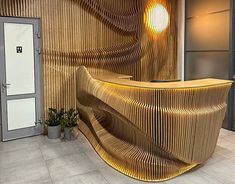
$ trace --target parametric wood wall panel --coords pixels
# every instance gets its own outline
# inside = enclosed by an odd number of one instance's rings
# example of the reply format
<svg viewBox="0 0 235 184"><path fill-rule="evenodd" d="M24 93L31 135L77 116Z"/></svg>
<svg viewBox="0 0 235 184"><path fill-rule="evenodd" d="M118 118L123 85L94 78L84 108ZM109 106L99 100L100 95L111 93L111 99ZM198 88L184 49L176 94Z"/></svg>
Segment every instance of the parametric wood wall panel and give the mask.
<svg viewBox="0 0 235 184"><path fill-rule="evenodd" d="M164 83L156 84L152 83L131 81L117 75L111 74L93 74L91 76L85 67L79 67L77 74L77 107L80 113L82 121L79 124L79 128L88 139L98 154L110 165L119 171L131 177L146 181L163 181L177 176L207 161L211 156L215 149L219 133L225 114L227 105L226 102L228 92L231 86L231 81L211 79L207 79L194 81Z"/></svg>
<svg viewBox="0 0 235 184"><path fill-rule="evenodd" d="M170 15L170 23L166 31L160 34L157 39L153 39L146 31L143 21L145 8L149 0L0 0L0 16L32 17L37 18L41 18L43 47L42 48L44 75L44 98L45 110L49 107L64 107L66 108L75 107L75 72L79 65L85 65L89 70L104 69L134 76L134 80L140 80L147 81L153 79L174 79L177 75L177 47L176 39L177 31L177 0L156 0L165 6Z"/></svg>

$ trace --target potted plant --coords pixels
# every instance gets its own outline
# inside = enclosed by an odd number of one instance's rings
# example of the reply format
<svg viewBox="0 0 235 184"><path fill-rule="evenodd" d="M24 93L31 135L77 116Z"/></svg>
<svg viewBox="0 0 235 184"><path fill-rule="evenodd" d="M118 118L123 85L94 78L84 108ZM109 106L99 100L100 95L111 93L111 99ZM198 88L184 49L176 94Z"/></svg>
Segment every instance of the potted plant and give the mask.
<svg viewBox="0 0 235 184"><path fill-rule="evenodd" d="M77 125L78 120L79 116L78 112L74 109L72 108L68 110L65 114L64 119L62 123L62 125L64 129L64 138L67 140L74 140L76 137L74 129Z"/></svg>
<svg viewBox="0 0 235 184"><path fill-rule="evenodd" d="M45 122L46 126L47 124L48 130L48 137L49 139L53 139L60 138L61 136L61 124L64 120L64 116L65 112L63 108L62 108L59 110L53 108L49 108L48 113L48 118Z"/></svg>

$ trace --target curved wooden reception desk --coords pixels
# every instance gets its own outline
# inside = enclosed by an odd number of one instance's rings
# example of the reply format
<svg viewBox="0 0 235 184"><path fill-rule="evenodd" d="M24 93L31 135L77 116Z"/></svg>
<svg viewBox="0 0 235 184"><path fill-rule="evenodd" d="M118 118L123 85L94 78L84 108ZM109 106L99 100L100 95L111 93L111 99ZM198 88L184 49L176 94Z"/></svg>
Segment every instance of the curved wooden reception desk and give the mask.
<svg viewBox="0 0 235 184"><path fill-rule="evenodd" d="M224 118L227 106L226 101L228 92L231 86L231 81L212 79L197 80L184 82L154 83L131 81L128 76L103 72L96 74L90 74L85 67L79 67L77 74L77 107L81 115L82 123L79 124L79 128L90 142L98 154L110 165L119 171L131 177L146 181L163 181L177 176L206 161L214 152L222 122Z"/></svg>

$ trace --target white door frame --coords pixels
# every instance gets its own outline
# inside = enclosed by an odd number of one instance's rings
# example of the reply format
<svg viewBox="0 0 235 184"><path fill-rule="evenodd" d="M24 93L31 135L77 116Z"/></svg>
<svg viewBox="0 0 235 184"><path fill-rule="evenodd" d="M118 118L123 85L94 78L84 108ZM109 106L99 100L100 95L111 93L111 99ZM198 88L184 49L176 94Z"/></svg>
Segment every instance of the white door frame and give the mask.
<svg viewBox="0 0 235 184"><path fill-rule="evenodd" d="M1 107L1 111L0 116L1 114L0 122L2 125L2 141L6 141L26 137L37 135L42 133L42 126L40 123L42 119L42 106L43 108L42 99L42 88L41 77L42 69L40 47L41 47L40 42L40 19L28 18L4 17L0 17L0 76L1 104L0 102ZM6 84L6 76L5 53L4 32L4 23L28 24L33 25L34 43L34 61L35 89L35 93L31 94L7 95L7 90L8 84ZM13 130L8 131L7 108L7 101L9 100L24 99L28 98L35 98L35 107L36 111L35 118L35 126L24 128Z"/></svg>

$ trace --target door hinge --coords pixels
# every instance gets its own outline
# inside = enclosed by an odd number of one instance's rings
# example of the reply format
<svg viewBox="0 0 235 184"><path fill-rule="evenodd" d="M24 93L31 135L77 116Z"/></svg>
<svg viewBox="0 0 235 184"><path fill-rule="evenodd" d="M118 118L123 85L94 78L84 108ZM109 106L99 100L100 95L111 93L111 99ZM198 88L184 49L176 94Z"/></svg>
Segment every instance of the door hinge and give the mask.
<svg viewBox="0 0 235 184"><path fill-rule="evenodd" d="M39 48L37 49L36 50L39 55L41 54L41 48Z"/></svg>
<svg viewBox="0 0 235 184"><path fill-rule="evenodd" d="M39 38L41 38L41 33L40 32L36 32L37 38L41 39Z"/></svg>
<svg viewBox="0 0 235 184"><path fill-rule="evenodd" d="M43 123L43 121L41 120L39 120L35 122L35 124L36 126L44 124Z"/></svg>

